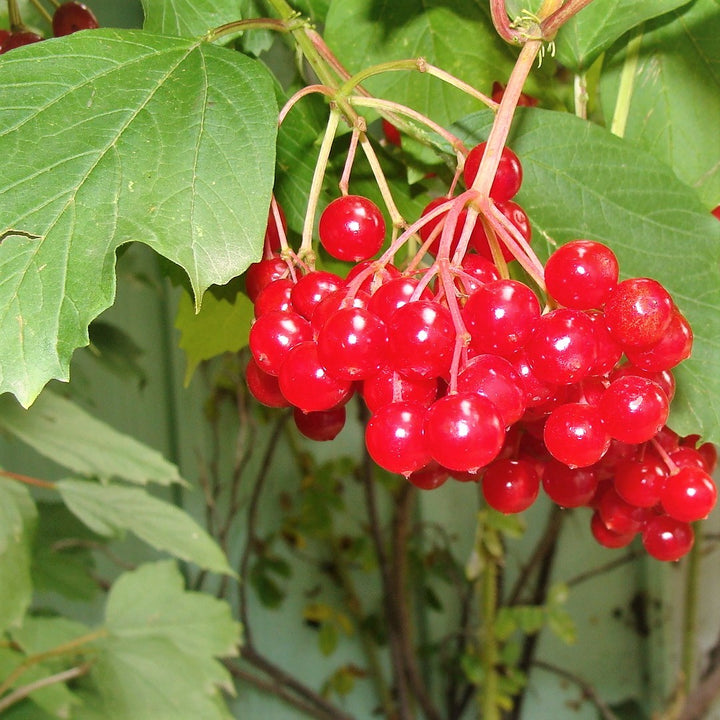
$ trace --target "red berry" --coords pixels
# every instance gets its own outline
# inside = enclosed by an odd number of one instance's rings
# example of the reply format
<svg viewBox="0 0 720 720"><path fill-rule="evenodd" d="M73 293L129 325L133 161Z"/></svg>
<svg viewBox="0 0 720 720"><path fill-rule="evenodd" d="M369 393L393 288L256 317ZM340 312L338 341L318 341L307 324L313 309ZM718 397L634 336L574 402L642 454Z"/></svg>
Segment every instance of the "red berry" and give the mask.
<svg viewBox="0 0 720 720"><path fill-rule="evenodd" d="M628 375L613 381L601 399L598 407L608 433L615 439L628 443L641 443L652 439L665 423L669 412L668 398L657 383L642 377Z"/></svg>
<svg viewBox="0 0 720 720"><path fill-rule="evenodd" d="M348 195L336 199L329 204L321 214L318 231L321 244L331 256L341 260L356 262L368 259L377 253L383 243L385 235L385 223L380 209L370 200L362 196Z"/></svg>
<svg viewBox="0 0 720 720"><path fill-rule="evenodd" d="M469 297L462 311L464 322L472 337L472 345L479 353L493 353L507 358L524 346L530 337L540 316L540 306L537 298L529 287L518 281L510 279L501 279L487 284L479 288Z"/></svg>
<svg viewBox="0 0 720 720"><path fill-rule="evenodd" d="M269 407L286 407L290 404L286 399L280 390L277 377L269 374L260 369L252 356L246 365L245 376L249 392L260 402Z"/></svg>
<svg viewBox="0 0 720 720"><path fill-rule="evenodd" d="M489 506L500 512L508 514L521 512L531 506L537 497L539 490L540 480L532 464L523 460L502 459L491 463L484 472L482 479L482 489L484 497Z"/></svg>
<svg viewBox="0 0 720 720"><path fill-rule="evenodd" d="M618 261L611 249L598 242L587 240L574 240L558 248L549 258L545 267L545 280L548 292L557 302L567 307L582 310L601 308L617 284L619 270Z"/></svg>
<svg viewBox="0 0 720 720"><path fill-rule="evenodd" d="M522 166L516 154L509 148L503 147L498 168L489 193L495 201L504 201L509 200L519 191L522 181ZM483 142L471 149L465 161L463 176L466 187L471 187L478 172L481 161L484 155L487 143Z"/></svg>
<svg viewBox="0 0 720 720"><path fill-rule="evenodd" d="M608 487L599 499L597 505L597 510L605 526L614 532L624 535L639 532L652 515L652 511L648 508L643 508L632 505L621 498L613 487Z"/></svg>
<svg viewBox="0 0 720 720"><path fill-rule="evenodd" d="M383 284L393 279L401 276L401 271L393 265L388 263L380 267L376 267L374 272L370 273L359 286L359 291L363 291L371 295ZM348 272L345 279L345 285L349 288L355 284L353 282L360 273L364 273L368 268L372 267L375 261L369 260L365 260L354 265Z"/></svg>
<svg viewBox="0 0 720 720"><path fill-rule="evenodd" d="M692 527L687 523L660 514L648 521L642 533L643 544L649 555L661 561L676 561L689 552L694 542L694 535Z"/></svg>
<svg viewBox="0 0 720 720"><path fill-rule="evenodd" d="M592 534L597 542L604 547L614 549L625 547L631 543L637 533L636 532L620 533L614 531L607 527L604 523L597 510L592 516L590 525Z"/></svg>
<svg viewBox="0 0 720 720"><path fill-rule="evenodd" d="M79 2L70 1L61 4L54 12L52 20L53 35L56 37L64 36L81 30L98 28L99 24L93 12L85 5Z"/></svg>
<svg viewBox="0 0 720 720"><path fill-rule="evenodd" d="M674 519L686 522L692 522L706 518L714 507L717 499L717 490L710 475L700 468L686 465L667 478L660 497L661 504L666 513Z"/></svg>
<svg viewBox="0 0 720 720"><path fill-rule="evenodd" d="M570 468L566 464L553 459L546 461L542 476L542 485L549 498L562 507L570 508L588 505L593 498L598 486L598 479L596 471L592 467Z"/></svg>
<svg viewBox="0 0 720 720"><path fill-rule="evenodd" d="M388 333L390 345L390 363L394 369L410 377L436 378L446 376L449 372L455 342L456 332L449 310L436 302L428 300L419 300L402 306L393 313L388 324Z"/></svg>
<svg viewBox="0 0 720 720"><path fill-rule="evenodd" d="M435 489L445 483L450 477L448 470L440 465L432 459L427 465L413 472L406 477L408 481L420 489L425 490Z"/></svg>
<svg viewBox="0 0 720 720"><path fill-rule="evenodd" d="M346 419L346 411L345 406L339 406L328 410L305 413L298 408L294 408L293 416L295 424L298 429L302 434L310 439L317 441L329 441L334 439L344 427Z"/></svg>
<svg viewBox="0 0 720 720"><path fill-rule="evenodd" d="M424 467L432 460L425 442L424 427L426 408L418 403L402 401L388 404L379 409L369 420L365 432L366 447L373 460L381 467L390 472L397 473L407 476Z"/></svg>
<svg viewBox="0 0 720 720"><path fill-rule="evenodd" d="M529 219L522 207L511 201L497 201L496 206L517 230L524 240L529 244L532 237L532 231ZM482 224L478 221L470 239L471 246L482 256L489 260L493 260L492 253L488 237ZM513 261L516 257L503 241L498 240L502 255L506 262Z"/></svg>
<svg viewBox="0 0 720 720"><path fill-rule="evenodd" d="M386 281L372 295L368 304L368 309L387 323L395 310L409 302L418 284L418 280L412 277L403 276ZM419 299L426 300L431 300L432 296L429 290L425 287Z"/></svg>
<svg viewBox="0 0 720 720"><path fill-rule="evenodd" d="M319 361L316 342L310 340L302 342L290 349L281 367L278 378L281 391L291 404L306 412L328 410L349 400L353 392L353 383L331 377Z"/></svg>
<svg viewBox="0 0 720 720"><path fill-rule="evenodd" d="M625 352L629 361L637 367L649 372L656 372L671 369L690 356L692 351L693 335L691 327L685 317L676 310L673 315L669 324L660 340L648 348L636 348L626 347Z"/></svg>
<svg viewBox="0 0 720 720"><path fill-rule="evenodd" d="M388 335L385 323L378 317L365 308L347 307L339 310L326 321L317 338L319 360L333 377L344 380L362 380L375 374L387 364L388 356Z"/></svg>
<svg viewBox="0 0 720 720"><path fill-rule="evenodd" d="M467 252L461 262L461 271L463 274L458 276L456 284L460 284L466 296L470 295L481 286L490 282L501 279L500 273L494 263L478 254Z"/></svg>
<svg viewBox="0 0 720 720"><path fill-rule="evenodd" d="M289 350L300 342L312 339L312 331L309 323L296 313L275 311L264 314L257 318L250 329L249 338L249 346L253 356L261 369L272 375L278 375L282 364Z"/></svg>
<svg viewBox="0 0 720 720"><path fill-rule="evenodd" d="M600 413L594 406L579 403L565 403L552 410L544 426L544 440L548 451L558 460L571 467L585 467L593 465L605 454L610 444L610 437L605 430Z"/></svg>
<svg viewBox="0 0 720 720"><path fill-rule="evenodd" d="M427 447L434 459L449 470L472 471L484 466L497 457L503 445L505 433L502 417L493 404L488 399L476 394L464 392L444 396L431 405L427 412L425 424L425 435Z"/></svg>
<svg viewBox="0 0 720 720"><path fill-rule="evenodd" d="M44 38L36 33L29 31L16 31L18 32L13 32L4 40L0 46L0 54L5 53L16 48L42 41Z"/></svg>
<svg viewBox="0 0 720 720"><path fill-rule="evenodd" d="M597 351L593 321L583 311L562 308L547 313L539 318L535 325L535 329L526 346L527 357L536 376L542 381L565 385L578 382L590 374L596 363Z"/></svg>
<svg viewBox="0 0 720 720"><path fill-rule="evenodd" d="M409 378L388 368L384 368L376 374L363 381L362 390L363 399L372 414L384 405L394 401L415 401L428 408L436 400L438 392L438 384L436 378Z"/></svg>
<svg viewBox="0 0 720 720"><path fill-rule="evenodd" d="M397 127L387 120L383 118L381 122L382 129L386 139L389 144L401 147L402 141L400 132Z"/></svg>
<svg viewBox="0 0 720 720"><path fill-rule="evenodd" d="M663 485L667 476L667 467L658 459L646 456L642 461L636 460L628 460L617 464L615 468L614 485L616 492L627 502L638 507L654 507L659 501Z"/></svg>
<svg viewBox="0 0 720 720"><path fill-rule="evenodd" d="M291 294L293 287L292 281L288 278L281 278L271 282L262 289L255 300L254 307L254 315L257 318L266 313L274 311L289 312L293 311L293 304L291 298Z"/></svg>
<svg viewBox="0 0 720 720"><path fill-rule="evenodd" d="M675 311L672 299L666 289L657 281L647 278L632 278L619 283L606 300L604 311L606 324L616 341L625 347L647 347L659 342L669 325Z"/></svg>
<svg viewBox="0 0 720 720"><path fill-rule="evenodd" d="M245 279L246 293L249 299L254 303L263 288L275 280L289 276L289 269L287 263L279 256L273 256L252 264L248 268L245 274Z"/></svg>
<svg viewBox="0 0 720 720"><path fill-rule="evenodd" d="M310 321L317 305L325 298L332 293L343 288L345 284L342 278L332 272L318 271L312 271L298 279L292 290L292 301L295 311Z"/></svg>

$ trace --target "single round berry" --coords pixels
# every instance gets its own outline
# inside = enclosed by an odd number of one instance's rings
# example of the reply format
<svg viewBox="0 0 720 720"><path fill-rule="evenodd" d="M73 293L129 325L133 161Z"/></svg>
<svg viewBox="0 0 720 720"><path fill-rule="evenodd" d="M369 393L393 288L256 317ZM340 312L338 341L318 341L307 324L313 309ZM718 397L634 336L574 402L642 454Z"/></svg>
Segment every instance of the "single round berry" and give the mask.
<svg viewBox="0 0 720 720"><path fill-rule="evenodd" d="M272 282L278 279L288 277L289 273L289 269L287 263L279 256L273 256L250 265L245 274L245 283L246 293L249 299L254 303L262 289Z"/></svg>
<svg viewBox="0 0 720 720"><path fill-rule="evenodd" d="M643 460L630 460L618 463L615 468L614 485L616 492L627 502L638 507L653 507L659 502L661 493L667 474L667 469L663 462L658 459L646 456Z"/></svg>
<svg viewBox="0 0 720 720"><path fill-rule="evenodd" d="M388 404L379 409L369 420L365 432L365 443L370 456L379 466L390 472L397 473L407 476L425 466L432 460L425 443L424 426L426 408L418 403L401 401Z"/></svg>
<svg viewBox="0 0 720 720"><path fill-rule="evenodd" d="M687 466L681 468L667 478L660 496L660 500L663 508L668 515L674 519L686 522L692 522L706 518L715 506L717 499L717 490L713 481L709 474L699 467Z"/></svg>
<svg viewBox="0 0 720 720"><path fill-rule="evenodd" d="M418 284L418 280L412 277L403 276L389 280L382 284L372 295L367 308L387 323L395 310L409 302ZM432 296L429 289L425 288L418 299L431 300Z"/></svg>
<svg viewBox="0 0 720 720"><path fill-rule="evenodd" d="M269 407L288 407L290 404L281 392L279 385L278 378L263 371L251 356L246 367L245 373L245 377L249 392L260 402Z"/></svg>
<svg viewBox="0 0 720 720"><path fill-rule="evenodd" d="M485 397L493 403L502 416L504 425L508 427L512 425L522 417L525 410L525 394L520 377L511 364L501 356L484 354L473 357L458 376L457 389L462 392L473 392Z"/></svg>
<svg viewBox="0 0 720 720"><path fill-rule="evenodd" d="M317 305L330 294L343 288L345 284L342 278L333 273L324 271L313 271L299 277L292 290L292 302L295 311L310 321Z"/></svg>
<svg viewBox="0 0 720 720"><path fill-rule="evenodd" d="M11 32L9 36L3 41L0 47L0 55L14 49L27 45L42 41L44 38L38 34L31 31L22 30L15 32Z"/></svg>
<svg viewBox="0 0 720 720"><path fill-rule="evenodd" d="M355 307L347 307L339 310L327 320L317 338L319 360L332 376L344 380L362 380L375 374L387 364L388 356L388 335L385 323L378 317L367 309Z"/></svg>
<svg viewBox="0 0 720 720"><path fill-rule="evenodd" d="M321 442L333 440L344 427L346 419L346 410L344 405L327 410L305 413L298 408L294 408L293 417L296 426L300 433L312 440Z"/></svg>
<svg viewBox="0 0 720 720"><path fill-rule="evenodd" d="M504 201L509 200L519 191L522 181L522 166L516 154L509 147L503 147L497 171L490 190L489 195L496 201ZM477 175L481 161L485 153L487 143L483 142L471 149L465 161L463 172L463 177L466 187L471 187Z"/></svg>
<svg viewBox="0 0 720 720"><path fill-rule="evenodd" d="M598 407L607 431L611 437L626 443L641 443L652 439L665 423L669 413L669 405L667 396L656 382L638 376L628 375L614 380L607 389L600 401Z"/></svg>
<svg viewBox="0 0 720 720"><path fill-rule="evenodd" d="M278 375L282 364L290 349L301 342L312 338L312 330L310 324L296 313L275 311L264 314L257 318L250 329L249 338L249 346L253 356L261 369L272 375Z"/></svg>
<svg viewBox="0 0 720 720"><path fill-rule="evenodd" d="M689 323L683 315L676 310L661 339L649 348L636 348L626 347L625 352L629 361L634 365L648 372L668 370L674 367L692 355L693 334Z"/></svg>
<svg viewBox="0 0 720 720"><path fill-rule="evenodd" d="M400 132L398 128L383 117L381 124L382 130L386 140L390 144L401 148L402 141Z"/></svg>
<svg viewBox="0 0 720 720"><path fill-rule="evenodd" d="M598 477L596 471L590 467L569 468L566 464L550 458L545 464L542 476L542 485L548 497L561 507L569 508L585 506L593 499L598 486Z"/></svg>
<svg viewBox="0 0 720 720"><path fill-rule="evenodd" d="M592 534L597 542L604 547L612 549L616 549L628 546L636 536L637 532L619 533L614 531L607 527L604 523L597 510L592 516L590 526Z"/></svg>
<svg viewBox="0 0 720 720"><path fill-rule="evenodd" d="M291 294L294 287L292 281L288 278L281 278L271 282L262 289L258 295L254 303L254 314L256 318L269 312L277 311L286 312L293 312L293 304L291 298Z"/></svg>
<svg viewBox="0 0 720 720"><path fill-rule="evenodd" d="M485 469L482 479L482 489L484 497L489 506L500 512L507 514L521 512L531 506L537 497L539 492L540 480L534 466L529 462L522 460L501 459L493 462Z"/></svg>
<svg viewBox="0 0 720 720"><path fill-rule="evenodd" d="M469 252L463 257L461 264L461 271L457 274L456 285L461 286L462 294L466 296L470 295L483 285L493 281L501 279L500 273L494 263L478 254Z"/></svg>
<svg viewBox="0 0 720 720"><path fill-rule="evenodd" d="M595 464L609 448L610 438L606 431L599 411L593 406L581 403L566 403L555 408L548 417L544 427L544 440L548 451L558 460L571 467L586 467Z"/></svg>
<svg viewBox="0 0 720 720"><path fill-rule="evenodd" d="M447 395L438 400L428 409L425 424L425 435L427 447L435 461L452 471L472 471L484 466L497 457L503 445L505 433L502 417L493 404L486 398L476 394L464 392Z"/></svg>
<svg viewBox="0 0 720 720"><path fill-rule="evenodd" d="M356 278L362 274L364 278L361 282L357 290L367 293L371 295L383 284L401 276L401 271L396 267L388 262L380 267L376 261L366 260L355 264L348 272L345 279L345 286L350 289L354 289L356 282Z"/></svg>
<svg viewBox="0 0 720 720"><path fill-rule="evenodd" d="M94 14L87 6L79 2L72 1L63 3L55 9L52 20L53 35L56 37L64 36L82 30L99 28L99 24Z"/></svg>
<svg viewBox="0 0 720 720"><path fill-rule="evenodd" d="M389 368L383 368L376 374L363 381L362 388L362 394L364 401L371 413L376 412L382 406L395 401L415 401L428 408L437 399L438 391L438 383L435 378L407 377Z"/></svg>
<svg viewBox="0 0 720 720"><path fill-rule="evenodd" d="M344 287L327 295L315 308L312 314L311 323L313 330L316 335L320 332L328 320L332 317L342 308L346 307L367 308L370 298L369 294L363 291L359 291L351 297L348 297L348 292Z"/></svg>
<svg viewBox="0 0 720 720"><path fill-rule="evenodd" d="M559 390L556 384L542 382L535 374L530 364L526 350L520 350L509 358L512 365L519 377L521 382L521 387L525 394L525 403L528 408L536 408L541 406L552 399L554 393Z"/></svg>
<svg viewBox="0 0 720 720"><path fill-rule="evenodd" d="M480 353L494 353L507 358L524 346L530 337L540 316L540 307L537 297L527 285L513 279L502 279L488 283L477 290L469 297L462 311L463 318L467 329L471 333L473 347Z"/></svg>
<svg viewBox="0 0 720 720"><path fill-rule="evenodd" d="M528 245L532 238L532 231L529 219L526 213L518 204L511 201L497 201L496 206L515 228ZM489 239L482 224L479 220L470 238L471 246L482 256L489 260L493 260ZM498 240L499 245L502 255L506 262L514 261L515 255L503 241Z"/></svg>
<svg viewBox="0 0 720 720"><path fill-rule="evenodd" d="M588 240L574 240L558 248L549 258L545 267L545 280L548 293L559 303L566 307L581 310L601 308L618 283L619 265L614 253L602 243Z"/></svg>
<svg viewBox="0 0 720 720"><path fill-rule="evenodd" d="M590 373L592 375L605 375L613 370L623 355L623 348L615 341L607 327L604 320L604 315L599 311L590 311L585 314L593 323L593 329L596 345L596 358L595 363Z"/></svg>
<svg viewBox="0 0 720 720"><path fill-rule="evenodd" d="M583 311L561 308L545 314L537 320L534 331L526 346L527 357L536 376L542 381L565 385L578 382L590 374L596 364L597 354L597 344L595 338L594 323Z"/></svg>
<svg viewBox="0 0 720 720"><path fill-rule="evenodd" d="M329 375L319 360L316 343L311 340L302 342L290 349L281 367L278 377L281 392L292 405L306 412L329 410L348 401L353 394L354 384L350 381L339 380Z"/></svg>
<svg viewBox="0 0 720 720"><path fill-rule="evenodd" d="M643 508L635 506L622 499L613 487L608 487L599 499L597 505L597 510L603 522L607 528L619 534L623 535L640 532L648 520L653 514L649 508Z"/></svg>
<svg viewBox="0 0 720 720"><path fill-rule="evenodd" d="M390 363L394 369L410 377L422 377L429 378L446 376L449 372L456 334L450 311L445 307L433 301L427 300L418 300L402 306L393 313L388 324L388 333L390 345Z"/></svg>
<svg viewBox="0 0 720 720"><path fill-rule="evenodd" d="M608 297L604 308L605 322L615 340L625 347L647 347L659 342L669 325L675 311L672 299L666 289L657 281L647 278L632 278L619 283Z"/></svg>
<svg viewBox="0 0 720 720"><path fill-rule="evenodd" d="M356 262L368 259L377 253L383 243L385 235L385 223L380 209L368 198L356 195L346 195L332 201L321 214L318 231L321 244L332 257L345 261Z"/></svg>
<svg viewBox="0 0 720 720"><path fill-rule="evenodd" d="M432 459L428 464L407 476L407 479L410 483L423 490L430 490L438 488L442 485L449 479L450 475L448 470L440 465Z"/></svg>
<svg viewBox="0 0 720 720"><path fill-rule="evenodd" d="M694 533L690 524L664 515L659 515L649 520L642 533L643 544L649 555L658 560L671 562L678 560L689 552L694 542Z"/></svg>

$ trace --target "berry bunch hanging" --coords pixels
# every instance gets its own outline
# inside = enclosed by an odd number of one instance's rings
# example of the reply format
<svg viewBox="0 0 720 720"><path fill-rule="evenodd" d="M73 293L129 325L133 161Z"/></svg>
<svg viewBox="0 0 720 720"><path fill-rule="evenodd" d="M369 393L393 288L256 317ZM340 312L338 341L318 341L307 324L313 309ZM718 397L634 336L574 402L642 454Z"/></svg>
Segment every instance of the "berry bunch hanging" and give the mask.
<svg viewBox="0 0 720 720"><path fill-rule="evenodd" d="M245 288L255 307L246 377L251 394L269 407L292 407L298 430L314 440L332 440L344 426L348 401L357 394L368 409L364 440L369 454L380 467L424 489L435 489L450 479L480 483L487 504L503 513L516 513L531 507L541 490L561 507L591 507L591 530L598 543L611 548L626 546L639 533L649 555L661 560L677 560L691 549L694 537L691 523L708 517L718 495L711 476L717 462L715 448L696 436L680 437L666 425L675 388L672 370L692 353L692 329L666 289L651 277L620 278L619 260L608 246L582 237L558 247L544 266L532 250L531 220L515 199L524 179L521 160L505 143L515 106L525 103L521 75L529 69L527 59L519 63L506 88L498 86L487 103L498 112L488 140L468 149L449 133L427 121L459 151L456 172L446 194L431 200L412 225L400 220L361 120L345 107L354 128L339 194L320 214L317 234L325 254L354 265L342 275L314 269L314 219L319 187L340 110L333 109L318 163L299 252L288 247L285 218L276 201L272 201L263 260L248 269ZM370 198L348 192L356 147L366 152L392 222ZM401 147L399 128L386 119L382 127L387 142ZM387 102L388 114L418 118L412 110ZM400 250L420 246L401 261Z"/></svg>

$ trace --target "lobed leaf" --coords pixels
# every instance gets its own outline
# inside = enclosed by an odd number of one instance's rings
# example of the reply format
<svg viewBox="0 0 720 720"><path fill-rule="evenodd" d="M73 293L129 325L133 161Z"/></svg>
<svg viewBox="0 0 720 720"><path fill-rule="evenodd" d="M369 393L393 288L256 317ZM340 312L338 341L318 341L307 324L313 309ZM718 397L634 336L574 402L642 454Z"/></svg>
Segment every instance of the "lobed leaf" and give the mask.
<svg viewBox="0 0 720 720"><path fill-rule="evenodd" d="M179 558L215 572L233 574L222 551L213 539L185 512L173 505L152 496L143 489L116 485L101 485L91 482L67 479L57 482L56 487L68 508L94 532L107 536L119 535L128 530L158 550L166 551Z"/></svg>
<svg viewBox="0 0 720 720"><path fill-rule="evenodd" d="M72 350L88 342L88 323L113 302L115 253L121 243L144 242L187 271L198 304L209 284L225 284L260 256L274 171L276 105L269 75L259 63L232 51L200 42L128 30L95 30L20 48L0 58L0 85L5 89L0 116L0 153L5 167L0 182L0 238L0 392L11 391L27 407L50 378L67 379Z"/></svg>

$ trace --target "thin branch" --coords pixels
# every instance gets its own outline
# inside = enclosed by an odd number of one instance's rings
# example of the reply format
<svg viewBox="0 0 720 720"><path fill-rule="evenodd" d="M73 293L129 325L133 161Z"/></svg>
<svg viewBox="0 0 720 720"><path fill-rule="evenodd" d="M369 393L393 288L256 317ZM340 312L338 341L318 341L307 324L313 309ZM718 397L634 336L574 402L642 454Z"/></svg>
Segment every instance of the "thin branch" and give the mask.
<svg viewBox="0 0 720 720"><path fill-rule="evenodd" d="M607 573L633 561L647 554L642 550L634 550L620 557L572 577L564 582L568 587L574 586L586 581Z"/></svg>
<svg viewBox="0 0 720 720"><path fill-rule="evenodd" d="M563 6L542 21L541 26L543 37L552 38L559 28L571 18L586 6L590 4L593 0L568 0Z"/></svg>
<svg viewBox="0 0 720 720"><path fill-rule="evenodd" d="M553 673L571 682L579 687L585 697L593 703L604 720L620 720L617 716L600 696L592 685L579 676L572 673L562 668L540 660L535 660L532 664L536 667Z"/></svg>
<svg viewBox="0 0 720 720"><path fill-rule="evenodd" d="M42 678L18 688L4 697L0 699L0 713L16 703L24 699L34 692L45 687L55 684L64 682L84 675L90 667L90 662L85 664L62 671L46 677Z"/></svg>
<svg viewBox="0 0 720 720"><path fill-rule="evenodd" d="M0 477L4 477L26 484L33 486L52 490L56 489L56 484L52 482L43 480L25 475L2 470L0 470Z"/></svg>

